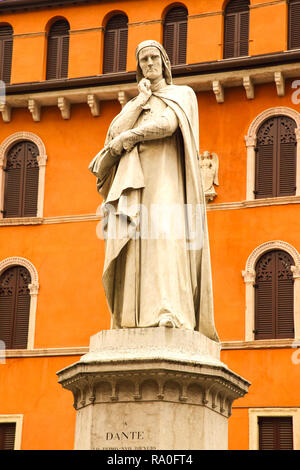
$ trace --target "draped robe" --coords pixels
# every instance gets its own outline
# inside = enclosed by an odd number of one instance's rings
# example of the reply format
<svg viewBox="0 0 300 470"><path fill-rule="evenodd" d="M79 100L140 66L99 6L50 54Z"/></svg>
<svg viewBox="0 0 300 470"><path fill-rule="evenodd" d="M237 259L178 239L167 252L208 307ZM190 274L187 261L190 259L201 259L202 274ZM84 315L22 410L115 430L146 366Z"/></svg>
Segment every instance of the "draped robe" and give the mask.
<svg viewBox="0 0 300 470"><path fill-rule="evenodd" d="M140 125L161 115L167 107L172 109L178 119L178 128L173 135L139 143L130 151L121 156L120 160L112 166L112 158L107 146L111 138L110 130L117 117L113 121L108 132L105 148L92 160L89 168L97 178L98 191L104 198L103 205L106 223L107 235L105 242L105 261L103 273L103 283L112 319L112 328L150 327L157 326L160 320L166 317L171 318L177 328L196 329L211 339L218 341L214 323L211 271L205 202L200 173L198 143L198 109L196 97L192 89L186 86L167 85L153 93L134 126L137 130ZM174 214L168 227L169 209L185 224L180 224L182 236L173 238ZM153 226L163 233L153 237ZM126 114L127 103L119 115ZM111 230L117 226L118 234ZM163 235L165 223L167 236Z"/></svg>

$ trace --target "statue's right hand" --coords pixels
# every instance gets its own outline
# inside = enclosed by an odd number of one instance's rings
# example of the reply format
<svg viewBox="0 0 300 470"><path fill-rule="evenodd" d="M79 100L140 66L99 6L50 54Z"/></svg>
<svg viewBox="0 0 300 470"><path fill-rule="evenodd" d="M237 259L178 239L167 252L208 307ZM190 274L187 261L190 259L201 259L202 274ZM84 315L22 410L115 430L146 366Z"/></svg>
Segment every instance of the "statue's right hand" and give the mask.
<svg viewBox="0 0 300 470"><path fill-rule="evenodd" d="M144 78L139 82L138 86L140 97L141 97L144 104L147 102L152 94L151 88L151 84L149 80Z"/></svg>

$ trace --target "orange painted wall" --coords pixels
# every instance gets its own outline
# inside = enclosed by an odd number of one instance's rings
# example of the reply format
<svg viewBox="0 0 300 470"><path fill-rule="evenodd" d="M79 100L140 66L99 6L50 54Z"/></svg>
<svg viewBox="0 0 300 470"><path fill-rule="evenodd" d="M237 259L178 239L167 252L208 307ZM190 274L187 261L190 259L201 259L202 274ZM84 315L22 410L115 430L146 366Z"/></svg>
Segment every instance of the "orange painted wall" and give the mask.
<svg viewBox="0 0 300 470"><path fill-rule="evenodd" d="M251 11L249 38L249 54L252 55L267 54L273 52L283 51L287 49L287 41L286 37L287 33L287 6L284 2L276 4L271 4L267 6L259 8L253 8Z"/></svg>
<svg viewBox="0 0 300 470"><path fill-rule="evenodd" d="M97 237L97 221L81 222L51 223L35 226L0 227L0 260L14 255L29 259L38 270L40 287L38 299L34 348L46 348L87 346L91 335L111 325L101 281L105 245ZM89 173L88 164L103 145L108 124L120 110L119 102L100 102L101 115L97 118L92 117L88 105L72 105L71 120L63 120L58 107L43 108L41 122L34 123L27 109L14 110L11 124L0 124L0 141L18 131L31 131L44 141L48 158L46 169L44 212L45 218L94 214L101 201L96 191L94 176ZM245 285L241 274L249 255L255 247L268 240L281 239L300 249L300 224L297 204L236 210L218 210L208 212L213 280L216 325L222 341L245 340ZM0 366L0 414L24 414L22 449L72 449L75 419L71 393L63 390L57 383L56 372L79 358L69 357L52 357L7 359L6 364ZM66 17L71 27L69 78L101 74L103 32L98 29L104 25L113 10L126 12L129 19L127 70L135 70L135 46L144 39L162 40L161 19L170 3L166 1L133 0L120 1L11 14L2 19L12 24L15 34L44 33L53 17ZM255 86L255 100L247 100L244 88L225 89L225 104L218 105L212 91L198 94L200 129L200 149L216 152L220 158L219 185L216 203L245 201L246 189L246 148L244 138L253 119L266 108L286 106L299 110L291 101L291 81L286 81L286 97L278 98L275 84ZM252 385L246 397L235 402L229 428L230 449L247 449L249 440L248 425L248 407L277 406L299 406L300 368L291 362L291 349L223 350L222 359L230 368L250 381ZM191 17L189 21L187 58L189 63L222 59L222 17L220 13L224 5L221 0L190 0L185 3ZM286 23L285 4L251 8L250 54L261 54L285 49ZM12 83L45 80L45 36L15 37ZM268 4L266 0L254 0L251 5Z"/></svg>
<svg viewBox="0 0 300 470"><path fill-rule="evenodd" d="M58 385L56 373L72 362L76 362L80 357L71 357L30 358L22 359L8 359L5 364L0 364L0 414L23 414L21 450L60 450L73 449L75 422L76 415L73 406L73 398L71 393Z"/></svg>
<svg viewBox="0 0 300 470"><path fill-rule="evenodd" d="M224 362L233 370L247 379L252 384L247 395L235 401L232 414L229 420L229 449L234 450L244 450L248 448L249 444L249 421L248 408L279 407L277 408L291 407L295 408L300 406L300 398L298 393L300 380L300 364L293 364L292 357L294 349L256 349L251 350L231 351L227 350L222 352L221 357Z"/></svg>

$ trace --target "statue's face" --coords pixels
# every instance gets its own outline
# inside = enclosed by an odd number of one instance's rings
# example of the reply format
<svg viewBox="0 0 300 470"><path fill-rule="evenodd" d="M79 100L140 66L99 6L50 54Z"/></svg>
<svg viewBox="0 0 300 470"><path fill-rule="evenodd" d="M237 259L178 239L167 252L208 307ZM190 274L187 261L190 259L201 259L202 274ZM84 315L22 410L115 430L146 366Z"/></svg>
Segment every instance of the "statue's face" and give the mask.
<svg viewBox="0 0 300 470"><path fill-rule="evenodd" d="M139 56L139 64L143 74L144 78L148 79L152 81L159 79L163 77L163 73L162 60L160 52L156 47L145 47L140 51Z"/></svg>

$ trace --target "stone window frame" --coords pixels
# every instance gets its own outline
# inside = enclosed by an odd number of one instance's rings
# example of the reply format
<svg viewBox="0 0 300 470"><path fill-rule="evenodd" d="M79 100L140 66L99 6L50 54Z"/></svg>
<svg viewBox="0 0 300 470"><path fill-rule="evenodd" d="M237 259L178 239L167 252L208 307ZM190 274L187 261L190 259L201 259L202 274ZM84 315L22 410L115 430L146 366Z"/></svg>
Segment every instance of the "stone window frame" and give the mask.
<svg viewBox="0 0 300 470"><path fill-rule="evenodd" d="M45 183L45 174L47 158L45 146L40 137L33 133L29 132L17 132L7 137L0 145L0 210L4 210L5 175L3 169L5 165L7 153L13 145L23 140L27 140L33 143L37 146L39 153L37 158L39 169L38 195L37 204L37 213L35 217L9 218L4 218L2 211L0 214L0 219L2 223L5 222L9 225L11 221L15 221L17 220L24 223L30 222L29 219L33 221L44 218L43 217Z"/></svg>
<svg viewBox="0 0 300 470"><path fill-rule="evenodd" d="M295 339L300 339L300 255L296 248L286 242L279 240L274 240L263 243L254 249L248 258L244 271L241 272L244 279L245 285L245 341L254 341L255 312L255 289L254 287L256 275L255 267L258 260L262 255L268 251L275 250L282 250L287 252L293 258L295 265L291 267L294 281L294 323ZM274 341L278 341L275 338Z"/></svg>
<svg viewBox="0 0 300 470"><path fill-rule="evenodd" d="M249 450L259 450L259 434L258 417L293 417L293 438L294 450L300 450L300 408L292 407L275 407L271 408L248 408L249 424Z"/></svg>
<svg viewBox="0 0 300 470"><path fill-rule="evenodd" d="M255 150L257 142L257 133L262 123L269 118L282 115L289 117L295 121L296 125L295 131L297 144L296 157L296 195L290 197L300 196L300 114L294 109L282 106L284 107L276 107L270 108L257 115L250 125L247 135L245 137L245 141L247 152L247 175L246 196L246 200L249 201L255 200L254 189L255 191L255 168L256 154Z"/></svg>
<svg viewBox="0 0 300 470"><path fill-rule="evenodd" d="M15 437L14 446L14 450L21 450L21 441L23 422L23 415L21 414L16 414L8 415L10 414L4 415L5 414L1 415L0 416L0 423L14 423L16 424Z"/></svg>
<svg viewBox="0 0 300 470"><path fill-rule="evenodd" d="M21 257L10 257L5 259L0 262L0 275L7 269L14 266L22 266L26 268L29 272L31 277L31 282L28 286L30 295L30 299L29 318L28 328L27 349L29 350L34 349L35 326L37 306L37 298L39 289L38 274L36 269L30 261L25 258Z"/></svg>

